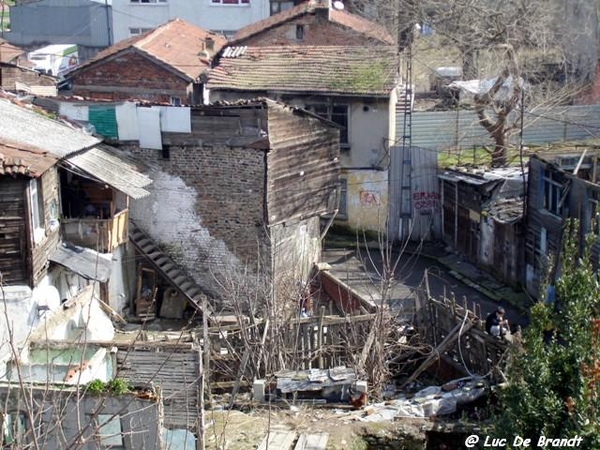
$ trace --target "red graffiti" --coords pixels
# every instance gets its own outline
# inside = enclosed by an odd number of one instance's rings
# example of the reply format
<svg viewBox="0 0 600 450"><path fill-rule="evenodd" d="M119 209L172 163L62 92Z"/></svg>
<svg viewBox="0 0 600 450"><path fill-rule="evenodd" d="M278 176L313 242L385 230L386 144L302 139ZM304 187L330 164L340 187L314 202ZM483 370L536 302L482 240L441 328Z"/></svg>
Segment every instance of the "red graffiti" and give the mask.
<svg viewBox="0 0 600 450"><path fill-rule="evenodd" d="M438 210L440 207L440 194L434 191L422 191L413 193L412 197L413 203L413 208L416 210L422 210L426 209L433 210Z"/></svg>
<svg viewBox="0 0 600 450"><path fill-rule="evenodd" d="M376 206L380 205L380 195L378 192L372 191L361 190L359 194L360 204L366 206Z"/></svg>

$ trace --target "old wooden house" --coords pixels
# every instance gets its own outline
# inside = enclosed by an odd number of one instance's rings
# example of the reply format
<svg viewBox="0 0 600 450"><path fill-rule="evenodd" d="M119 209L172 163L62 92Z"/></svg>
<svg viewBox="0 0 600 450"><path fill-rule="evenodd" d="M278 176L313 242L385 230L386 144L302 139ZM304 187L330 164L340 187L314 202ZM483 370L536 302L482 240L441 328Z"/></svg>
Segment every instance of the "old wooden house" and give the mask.
<svg viewBox="0 0 600 450"><path fill-rule="evenodd" d="M148 148L140 136L140 144L121 144L152 169L147 173L153 180L150 196L132 204L131 214L137 230L132 236L137 249L145 257L146 263L173 286L178 286L184 291L194 283L206 294L219 297L225 289L217 283L218 274L228 274L230 282L246 271L273 276L281 285L287 283L297 289L297 283L306 280L313 264L319 260L321 245L321 217L335 212L338 203L339 173L339 127L311 113L268 100L254 100L231 105L219 105L181 109L172 107L177 112L186 112L190 133L177 133L158 130L159 148ZM159 113L161 107L149 108L138 107L138 114ZM186 273L193 279L185 278L182 272Z"/></svg>
<svg viewBox="0 0 600 450"><path fill-rule="evenodd" d="M523 280L522 254L524 234L523 227L523 199L526 175L519 169L508 168L489 171L474 172L447 170L440 174L441 186L440 198L432 200L441 202L442 222L442 234L444 242L453 248L473 263L492 273L500 280L509 285L518 286Z"/></svg>
<svg viewBox="0 0 600 450"><path fill-rule="evenodd" d="M135 166L112 148L102 145L100 140L77 129L49 118L41 112L18 105L4 99L0 101L2 123L0 130L0 271L3 285L19 285L42 291L41 297L58 295L60 300L69 298L90 282L100 281L102 299L117 309L121 309L127 303L127 282L122 266L128 240L128 209L129 197L140 198L148 193L142 188L152 181L138 172Z"/></svg>
<svg viewBox="0 0 600 450"><path fill-rule="evenodd" d="M72 85L73 94L91 99L120 100L132 99L171 104L201 104L203 100L203 75L209 67L212 56L227 42L223 36L210 32L179 19L174 19L157 28L122 41L104 50L69 74Z"/></svg>
<svg viewBox="0 0 600 450"><path fill-rule="evenodd" d="M341 126L339 144L342 173L342 196L337 219L351 228L371 230L385 230L388 205L388 184L389 144L394 141L395 131L394 122L398 80L398 66L394 46L371 47L348 46L280 46L265 47L229 47L221 54L218 64L211 72L208 84L211 99L229 101L261 95L309 110Z"/></svg>
<svg viewBox="0 0 600 450"><path fill-rule="evenodd" d="M600 199L600 177L598 173L599 157L597 150L582 148L578 151L546 156L542 158L534 155L529 160L529 177L527 203L525 248L526 290L535 297L539 297L540 290L546 281L552 282L554 273L548 273L548 268L555 264L562 249L565 220L576 218L579 222L579 231L582 235L592 232L598 235L598 221L600 214L598 203ZM593 254L597 255L600 247L596 244Z"/></svg>

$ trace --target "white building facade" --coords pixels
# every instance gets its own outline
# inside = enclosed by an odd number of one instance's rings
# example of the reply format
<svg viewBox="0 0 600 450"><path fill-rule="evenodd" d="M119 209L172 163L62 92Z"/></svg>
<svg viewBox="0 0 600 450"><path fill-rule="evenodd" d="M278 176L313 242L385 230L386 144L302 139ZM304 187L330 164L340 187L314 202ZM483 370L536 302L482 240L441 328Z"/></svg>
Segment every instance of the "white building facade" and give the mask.
<svg viewBox="0 0 600 450"><path fill-rule="evenodd" d="M244 26L270 16L270 0L113 0L113 36L115 42L137 35L154 28L174 18L180 18L204 29L220 32L228 36Z"/></svg>

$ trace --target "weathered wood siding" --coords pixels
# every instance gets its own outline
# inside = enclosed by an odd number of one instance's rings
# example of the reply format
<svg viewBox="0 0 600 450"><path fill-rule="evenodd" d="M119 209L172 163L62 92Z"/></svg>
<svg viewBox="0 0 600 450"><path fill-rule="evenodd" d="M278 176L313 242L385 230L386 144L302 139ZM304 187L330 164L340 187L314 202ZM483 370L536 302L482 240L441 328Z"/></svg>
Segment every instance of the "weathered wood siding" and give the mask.
<svg viewBox="0 0 600 450"><path fill-rule="evenodd" d="M193 344L167 344L139 342L131 345L123 344L118 346L117 359L117 377L124 379L135 386L144 386L150 384L160 387L162 391L164 410L164 425L168 428L187 428L195 432L198 418L198 401L200 393L200 371L199 348Z"/></svg>
<svg viewBox="0 0 600 450"><path fill-rule="evenodd" d="M0 81L2 89L13 91L16 89L16 83L19 82L32 86L52 86L56 85L56 81L52 78L41 74L35 71L26 69L10 64L0 63Z"/></svg>
<svg viewBox="0 0 600 450"><path fill-rule="evenodd" d="M340 168L339 161L339 129L325 124L319 119L297 113L293 113L291 109L280 104L269 105L268 131L271 150L267 158L267 217L270 225L296 218L309 218L332 211L335 206L334 198L339 181Z"/></svg>
<svg viewBox="0 0 600 450"><path fill-rule="evenodd" d="M593 210L591 199L600 200L600 186L561 170L556 166L534 156L529 161L529 173L527 209L527 225L525 237L525 260L527 277L526 282L528 292L537 297L547 271L548 265L554 264L562 248L563 242L563 232L566 219L571 218L579 220L579 230L582 236L592 230ZM562 184L563 207L560 216L554 214L544 208L544 172L547 167L555 173L555 180ZM597 262L600 245L597 241L593 249L593 256Z"/></svg>
<svg viewBox="0 0 600 450"><path fill-rule="evenodd" d="M51 230L49 226L51 219L58 219L60 201L59 200L59 180L56 167L53 167L41 176L41 184L42 212L43 222L45 229L45 236L39 243L34 244L33 237L33 233L29 231L29 241L31 248L31 277L32 285L36 286L47 273L48 265L48 255L57 247L60 237L60 227ZM26 215L28 224L30 223L29 216L29 207Z"/></svg>
<svg viewBox="0 0 600 450"><path fill-rule="evenodd" d="M22 178L0 177L0 271L3 283L8 285L23 284L28 284L29 280L27 266L27 251L25 211L25 195L28 179Z"/></svg>

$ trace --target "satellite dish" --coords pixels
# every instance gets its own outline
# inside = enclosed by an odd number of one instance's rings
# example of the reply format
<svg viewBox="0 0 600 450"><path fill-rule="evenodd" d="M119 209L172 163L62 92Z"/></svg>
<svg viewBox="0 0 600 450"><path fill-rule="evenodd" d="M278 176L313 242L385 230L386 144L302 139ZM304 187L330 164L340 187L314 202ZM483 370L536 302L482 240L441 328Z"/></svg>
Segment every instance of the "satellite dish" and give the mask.
<svg viewBox="0 0 600 450"><path fill-rule="evenodd" d="M334 9L339 10L343 10L344 8L344 3L343 5L342 1L337 0L333 2L333 5Z"/></svg>

